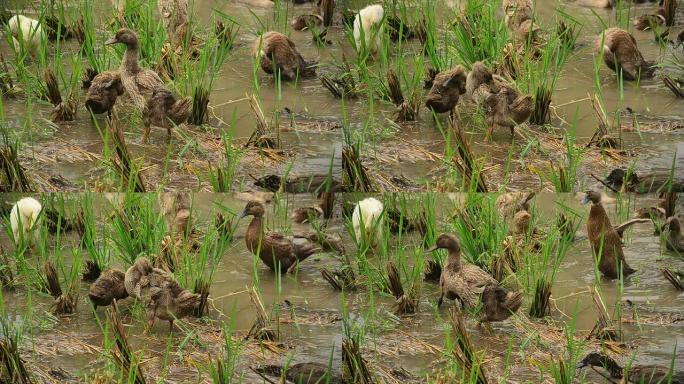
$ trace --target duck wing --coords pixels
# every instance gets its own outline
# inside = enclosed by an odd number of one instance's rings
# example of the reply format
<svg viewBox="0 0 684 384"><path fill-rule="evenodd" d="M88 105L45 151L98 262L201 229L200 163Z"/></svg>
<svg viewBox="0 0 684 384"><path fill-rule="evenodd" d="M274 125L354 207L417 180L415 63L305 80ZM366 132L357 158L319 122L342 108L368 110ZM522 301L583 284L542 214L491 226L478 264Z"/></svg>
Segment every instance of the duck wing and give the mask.
<svg viewBox="0 0 684 384"><path fill-rule="evenodd" d="M496 280L489 274L477 266L470 264L464 264L460 273L463 279L467 284L475 289L479 289L488 285L498 285L498 281Z"/></svg>
<svg viewBox="0 0 684 384"><path fill-rule="evenodd" d="M447 298L453 300L458 299L463 307L475 307L477 304L479 291L473 290L473 287L459 275L451 275L451 276L441 279L442 292L446 295Z"/></svg>
<svg viewBox="0 0 684 384"><path fill-rule="evenodd" d="M614 227L616 231L620 238L622 238L626 229L633 225L637 223L646 223L651 222L651 219L647 218L636 218L627 221L619 225Z"/></svg>
<svg viewBox="0 0 684 384"><path fill-rule="evenodd" d="M191 108L192 106L190 98L183 98L175 101L171 107L168 112L168 117L176 126L186 121L189 117L191 113Z"/></svg>

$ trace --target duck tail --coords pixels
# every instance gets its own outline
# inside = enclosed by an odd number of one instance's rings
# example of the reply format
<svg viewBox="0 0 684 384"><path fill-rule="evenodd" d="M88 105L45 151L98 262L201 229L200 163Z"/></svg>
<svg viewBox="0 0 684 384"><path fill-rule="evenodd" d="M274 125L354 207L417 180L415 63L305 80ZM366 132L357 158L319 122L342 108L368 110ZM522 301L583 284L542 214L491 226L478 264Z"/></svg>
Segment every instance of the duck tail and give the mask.
<svg viewBox="0 0 684 384"><path fill-rule="evenodd" d="M169 114L170 119L174 122L174 124L178 125L186 121L190 116L192 109L192 103L190 98L184 98L176 101L174 103L171 107Z"/></svg>
<svg viewBox="0 0 684 384"><path fill-rule="evenodd" d="M523 303L523 294L522 290L517 292L508 292L506 296L506 300L504 301L503 306L511 312L513 313L517 311L521 307Z"/></svg>

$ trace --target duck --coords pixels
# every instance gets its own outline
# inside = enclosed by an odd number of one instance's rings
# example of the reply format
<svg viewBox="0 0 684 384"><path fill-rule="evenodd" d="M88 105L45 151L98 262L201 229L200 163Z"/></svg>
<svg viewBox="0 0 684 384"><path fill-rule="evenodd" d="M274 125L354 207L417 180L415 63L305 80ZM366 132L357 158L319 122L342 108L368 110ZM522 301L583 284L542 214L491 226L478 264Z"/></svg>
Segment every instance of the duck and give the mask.
<svg viewBox="0 0 684 384"><path fill-rule="evenodd" d="M249 201L245 207L240 217L253 216L252 220L248 226L245 236L245 242L247 247L251 252L259 257L272 271L289 272L293 270L297 267L298 263L306 259L321 250L316 245L307 239L288 237L280 233L270 231L265 233L264 228L263 217L265 210L264 205L259 201Z"/></svg>
<svg viewBox="0 0 684 384"><path fill-rule="evenodd" d="M285 35L281 33L273 31L269 31L264 33L256 38L253 44L253 53L259 62L261 69L268 74L272 74L279 73L283 80L294 80L298 77L305 78L315 76L315 62L307 62L298 51L295 44Z"/></svg>
<svg viewBox="0 0 684 384"><path fill-rule="evenodd" d="M438 249L446 249L448 253L447 259L442 269L440 280L440 296L437 303L439 309L442 305L444 297L450 300L454 300L458 299L463 308L469 307L472 308L476 306L478 297L486 286L491 285L498 286L498 281L482 269L472 264L461 264L461 250L456 236L449 234L441 234L437 239L436 244L427 250L427 252L432 252Z"/></svg>
<svg viewBox="0 0 684 384"><path fill-rule="evenodd" d="M258 367L253 370L261 375L267 375L273 377L283 378L292 383L303 384L314 384L318 383L337 384L346 383L341 373L334 369L328 365L315 362L306 362L304 363L298 363L285 367L278 365L270 365Z"/></svg>
<svg viewBox="0 0 684 384"><path fill-rule="evenodd" d="M502 3L502 7L504 11L506 23L510 33L515 39L524 41L530 38L534 41L537 37L537 32L539 31L539 27L533 21L533 5L531 0L504 0Z"/></svg>
<svg viewBox="0 0 684 384"><path fill-rule="evenodd" d="M577 364L577 370L588 366L601 367L607 370L611 377L615 379L622 379L622 382L645 384L667 383L674 384L684 384L684 371L677 371L675 366L670 379L670 367L666 366L650 365L642 365L634 364L629 368L625 378L625 369L616 362L613 358L602 352L595 351L588 354Z"/></svg>
<svg viewBox="0 0 684 384"><path fill-rule="evenodd" d="M435 75L425 103L426 107L436 113L444 113L452 111L457 104L460 96L466 92L466 71L463 66L459 65L449 70L440 72Z"/></svg>
<svg viewBox="0 0 684 384"><path fill-rule="evenodd" d="M662 8L652 14L646 14L638 16L634 18L633 24L636 30L642 31L654 28L656 26L662 26L666 21L664 14L664 10Z"/></svg>
<svg viewBox="0 0 684 384"><path fill-rule="evenodd" d="M372 57L377 58L383 42L384 18L384 7L380 4L371 4L362 9L355 15L353 23L353 33L355 44L357 51L361 53L368 52Z"/></svg>
<svg viewBox="0 0 684 384"><path fill-rule="evenodd" d="M302 223L308 222L313 219L319 219L323 214L323 210L318 206L310 206L308 207L299 207L295 209L290 217L293 222L301 224Z"/></svg>
<svg viewBox="0 0 684 384"><path fill-rule="evenodd" d="M522 210L529 211L529 203L536 194L535 192L525 192L518 191L514 192L510 192L504 193L498 196L495 202L495 206L501 215L508 218L514 216L518 212Z"/></svg>
<svg viewBox="0 0 684 384"><path fill-rule="evenodd" d="M178 192L173 193L159 193L159 204L162 216L163 216L168 229L175 234L190 234L192 231L191 215L189 197L186 193Z"/></svg>
<svg viewBox="0 0 684 384"><path fill-rule="evenodd" d="M382 202L373 197L369 197L359 201L355 206L352 215L352 222L357 243L361 243L363 241L375 249L379 243L383 240L384 225L383 220L384 207Z"/></svg>
<svg viewBox="0 0 684 384"><path fill-rule="evenodd" d="M165 320L169 322L169 331L173 331L174 321L177 319L181 319L195 312L199 306L202 299L201 295L197 293L192 293L188 290L183 288L173 279L168 279L163 281L163 285L151 287L149 294L149 300L145 305L146 312L148 320L147 329L152 330L156 319Z"/></svg>
<svg viewBox="0 0 684 384"><path fill-rule="evenodd" d="M500 76L495 74L480 61L473 63L470 71L467 76L466 81L466 94L475 104L480 105L493 93L498 93L502 86L507 84L506 80Z"/></svg>
<svg viewBox="0 0 684 384"><path fill-rule="evenodd" d="M192 103L189 97L180 99L164 86L155 86L143 112L144 132L142 142L147 144L152 125L167 129L167 137L171 138L171 129L187 121L192 111Z"/></svg>
<svg viewBox="0 0 684 384"><path fill-rule="evenodd" d="M10 18L7 23L13 42L16 53L21 51L22 47L35 59L37 56L42 43L46 40L47 36L44 31L39 21L22 15L15 15Z"/></svg>
<svg viewBox="0 0 684 384"><path fill-rule="evenodd" d="M612 225L608 216L601 202L601 194L594 191L587 191L581 203L585 204L592 203L589 216L587 222L587 233L595 255L602 252L599 256L599 269L604 276L608 278L614 279L619 276L619 268L622 268L622 274L625 278L636 271L628 265L625 259L622 247L621 237Z"/></svg>
<svg viewBox="0 0 684 384"><path fill-rule="evenodd" d="M320 26L323 22L323 17L318 14L304 14L295 17L291 20L290 25L293 30L299 31L310 28L313 26Z"/></svg>
<svg viewBox="0 0 684 384"><path fill-rule="evenodd" d="M125 273L124 284L127 293L130 296L145 302L149 300L150 292L151 288L165 286L168 281L173 280L173 277L167 272L161 269L154 267L148 258L142 256L137 258L133 264L129 267Z"/></svg>
<svg viewBox="0 0 684 384"><path fill-rule="evenodd" d="M597 54L602 54L604 62L609 68L617 73L621 70L624 80L633 81L639 78L649 78L653 77L655 70L653 63L647 62L639 50L635 39L629 32L617 27L613 27L607 29L600 34L596 40L595 45L595 50Z"/></svg>
<svg viewBox="0 0 684 384"><path fill-rule="evenodd" d="M139 64L138 59L138 39L137 35L132 29L124 28L118 30L114 37L105 42L106 45L125 44L126 48L119 70L122 84L126 94L131 98L134 104L140 111L144 111L147 105L146 101L151 97L154 88L165 85L157 73L151 70L142 68Z"/></svg>
<svg viewBox="0 0 684 384"><path fill-rule="evenodd" d="M41 218L42 206L39 201L32 197L24 197L16 202L13 206L10 213L10 223L15 244L18 244L22 241L26 242L33 248L38 244L41 238Z"/></svg>
<svg viewBox="0 0 684 384"><path fill-rule="evenodd" d="M174 41L178 29L188 24L188 0L157 0L158 10L166 33L166 37L173 46L181 42Z"/></svg>
<svg viewBox="0 0 684 384"><path fill-rule="evenodd" d="M517 90L510 86L502 86L498 92L489 94L484 101L486 118L489 126L487 137L491 137L494 128L498 126L503 127L508 127L512 137L515 133L515 127L527 121L532 114L534 101L532 95L520 95Z"/></svg>
<svg viewBox="0 0 684 384"><path fill-rule="evenodd" d="M671 251L684 254L684 237L681 232L681 225L679 219L673 216L666 219L666 224L668 231L666 242L666 248Z"/></svg>
<svg viewBox="0 0 684 384"><path fill-rule="evenodd" d="M513 292L502 287L490 284L485 286L480 299L482 306L479 323L487 323L503 321L507 319L521 307L523 303L523 291Z"/></svg>
<svg viewBox="0 0 684 384"><path fill-rule="evenodd" d="M108 306L116 299L117 301L129 297L125 287L125 273L117 268L112 268L105 271L98 277L96 281L91 284L88 295L95 309L99 306Z"/></svg>
<svg viewBox="0 0 684 384"><path fill-rule="evenodd" d="M101 114L106 112L108 117L111 118L113 108L116 102L117 98L123 94L124 90L120 75L118 71L106 71L96 75L91 81L86 96L85 107L94 114Z"/></svg>
<svg viewBox="0 0 684 384"><path fill-rule="evenodd" d="M615 4L615 0L577 0L577 4L585 7L596 8L611 9L613 8Z"/></svg>

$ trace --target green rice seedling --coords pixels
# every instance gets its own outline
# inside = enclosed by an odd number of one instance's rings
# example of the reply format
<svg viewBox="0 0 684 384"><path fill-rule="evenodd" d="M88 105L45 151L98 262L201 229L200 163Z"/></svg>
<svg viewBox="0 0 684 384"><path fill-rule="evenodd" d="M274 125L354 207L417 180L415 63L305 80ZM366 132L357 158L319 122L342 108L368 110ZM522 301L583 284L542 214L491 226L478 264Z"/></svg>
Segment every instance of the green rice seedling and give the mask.
<svg viewBox="0 0 684 384"><path fill-rule="evenodd" d="M11 264L3 247L0 245L0 288L9 290L13 290L16 285L16 278L14 273L12 264Z"/></svg>
<svg viewBox="0 0 684 384"><path fill-rule="evenodd" d="M75 313L78 301L79 285L81 269L81 259L79 249L74 249L72 255L71 266L67 269L60 251L55 254L57 267L51 261L46 262L44 267L48 290L51 296L55 299L54 308L55 315L67 315ZM62 290L60 280L58 276L57 268L62 272L63 280L66 285L65 290Z"/></svg>
<svg viewBox="0 0 684 384"><path fill-rule="evenodd" d="M210 183L214 192L229 192L232 190L235 179L237 175L237 169L244 152L240 147L234 145L234 129L232 128L226 133L222 133L222 140L224 152L224 165L214 168L210 166L208 173ZM231 125L233 128L235 125Z"/></svg>
<svg viewBox="0 0 684 384"><path fill-rule="evenodd" d="M79 3L80 14L83 15L83 34L84 38L81 44L81 55L86 57L88 68L92 71L89 75L90 81L99 73L104 71L109 67L110 57L105 49L95 49L103 41L98 42L98 38L99 34L96 28L96 21L93 16L95 15L93 0L85 0Z"/></svg>
<svg viewBox="0 0 684 384"><path fill-rule="evenodd" d="M577 108L570 131L566 131L564 138L565 153L560 164L551 162L549 171L544 178L552 183L556 192L563 193L574 192L578 186L578 171L583 160L585 149L577 145L576 140L576 132L579 116L579 110Z"/></svg>
<svg viewBox="0 0 684 384"><path fill-rule="evenodd" d="M278 340L280 336L277 330L277 325L275 331L272 327L272 320L268 315L264 308L262 301L256 287L252 287L249 292L252 305L256 312L256 316L255 321L247 334L246 338L250 338L263 341L271 341Z"/></svg>
<svg viewBox="0 0 684 384"><path fill-rule="evenodd" d="M108 269L110 260L110 252L104 241L97 242L97 218L94 211L94 195L90 193L82 194L79 204L81 208L79 212L79 219L82 223L82 230L79 234L81 239L81 247L85 248L91 259L84 261L83 276L83 280L89 282L95 281L102 271Z"/></svg>
<svg viewBox="0 0 684 384"><path fill-rule="evenodd" d="M118 382L129 384L145 384L146 380L142 368L142 354L134 351L128 339L118 308L115 300L107 311L107 325L105 329L112 332L111 336L105 332L105 341L110 337L114 339L116 348L112 348L109 350L111 357L119 371L119 378Z"/></svg>
<svg viewBox="0 0 684 384"><path fill-rule="evenodd" d="M7 313L7 308L2 290L0 290L0 377L7 380L12 383L23 384L32 384L34 380L21 356L19 348L24 336L22 323L13 321L13 317Z"/></svg>
<svg viewBox="0 0 684 384"><path fill-rule="evenodd" d="M503 253L504 240L509 231L508 225L502 218L496 207L494 198L490 195L474 193L468 193L465 197L463 208L457 208L456 213L450 218L460 242L460 246L467 260L485 270L491 270L491 264L496 256Z"/></svg>
<svg viewBox="0 0 684 384"><path fill-rule="evenodd" d="M113 243L116 250L115 256L119 258L126 267L132 265L140 254L155 255L160 254L162 240L166 230L163 218L156 211L154 207L155 194L139 194L129 193L123 195L123 206L115 208L108 237Z"/></svg>
<svg viewBox="0 0 684 384"><path fill-rule="evenodd" d="M447 349L451 354L450 358L460 367L462 372L460 378L461 382L465 382L473 384L487 384L488 380L484 368L484 357L482 353L478 353L470 339L467 331L464 317L452 309L450 312L449 338L448 336L449 344Z"/></svg>
<svg viewBox="0 0 684 384"><path fill-rule="evenodd" d="M343 291L341 298L342 310L342 318L344 334L344 338L342 342L342 356L343 376L354 383L363 384L371 384L375 382L371 371L361 353L361 350L365 334L365 325L360 325L350 317L347 306L344 293Z"/></svg>
<svg viewBox="0 0 684 384"><path fill-rule="evenodd" d="M228 324L223 324L222 332L223 340L223 346L218 356L211 358L207 366L207 370L211 379L214 384L224 384L241 383L243 378L241 374L237 377L238 362L243 349L242 342L236 338L235 331L235 306L232 315Z"/></svg>
<svg viewBox="0 0 684 384"><path fill-rule="evenodd" d="M362 142L360 138L356 140L353 139L349 122L346 118L344 99L342 104L343 114L343 132L345 143L342 154L342 161L343 183L350 190L362 192L374 192L375 188L360 158L360 153Z"/></svg>
<svg viewBox="0 0 684 384"><path fill-rule="evenodd" d="M530 300L529 316L540 318L546 316L549 310L549 300L551 293L551 289L555 281L556 275L572 243L568 235L563 235L557 227L553 227L547 235L541 245L541 248L538 254L527 245L523 253L522 268L522 284Z"/></svg>
<svg viewBox="0 0 684 384"><path fill-rule="evenodd" d="M34 187L30 181L24 169L21 165L19 160L20 138L10 139L6 131L2 131L2 145L0 148L0 168L2 173L0 175L0 190L3 192L29 192L34 190Z"/></svg>
<svg viewBox="0 0 684 384"><path fill-rule="evenodd" d="M120 187L122 191L141 192L146 192L146 188L141 169L143 164L136 163L133 159L132 155L127 146L121 125L116 118L107 121L107 123L114 146L116 157L110 157L111 162L111 166L120 178Z"/></svg>
<svg viewBox="0 0 684 384"><path fill-rule="evenodd" d="M588 338L594 337L599 340L617 341L622 340L622 334L617 331L619 327L614 324L621 321L611 319L606 307L600 290L600 286L597 285L592 288L592 299L595 307L598 313L597 321L588 336Z"/></svg>
<svg viewBox="0 0 684 384"><path fill-rule="evenodd" d="M503 52L508 39L508 31L504 19L497 14L502 5L500 0L491 1L483 0L466 0L461 12L450 25L450 31L453 36L453 40L445 42L447 52L458 57L458 62L469 68L477 61L482 61L489 65L503 62Z"/></svg>

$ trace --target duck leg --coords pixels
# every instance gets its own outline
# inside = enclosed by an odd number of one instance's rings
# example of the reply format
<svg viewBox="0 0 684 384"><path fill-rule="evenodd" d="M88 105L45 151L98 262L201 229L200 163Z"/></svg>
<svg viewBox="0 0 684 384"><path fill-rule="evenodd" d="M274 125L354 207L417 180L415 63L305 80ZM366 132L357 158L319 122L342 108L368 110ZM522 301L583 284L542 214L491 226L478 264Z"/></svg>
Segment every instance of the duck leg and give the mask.
<svg viewBox="0 0 684 384"><path fill-rule="evenodd" d="M169 322L169 332L173 332L174 328L174 319L170 319Z"/></svg>
<svg viewBox="0 0 684 384"><path fill-rule="evenodd" d="M151 332L154 326L155 321L155 317L154 314L150 314L152 315L148 315L148 321L144 331L145 334L147 334Z"/></svg>
<svg viewBox="0 0 684 384"><path fill-rule="evenodd" d="M147 124L145 124L144 129L144 131L142 139L142 144L148 144L149 140L150 130L151 132L151 126Z"/></svg>
<svg viewBox="0 0 684 384"><path fill-rule="evenodd" d="M445 293L441 292L440 296L437 302L437 305L438 309L442 307L441 306L443 303L444 294Z"/></svg>

